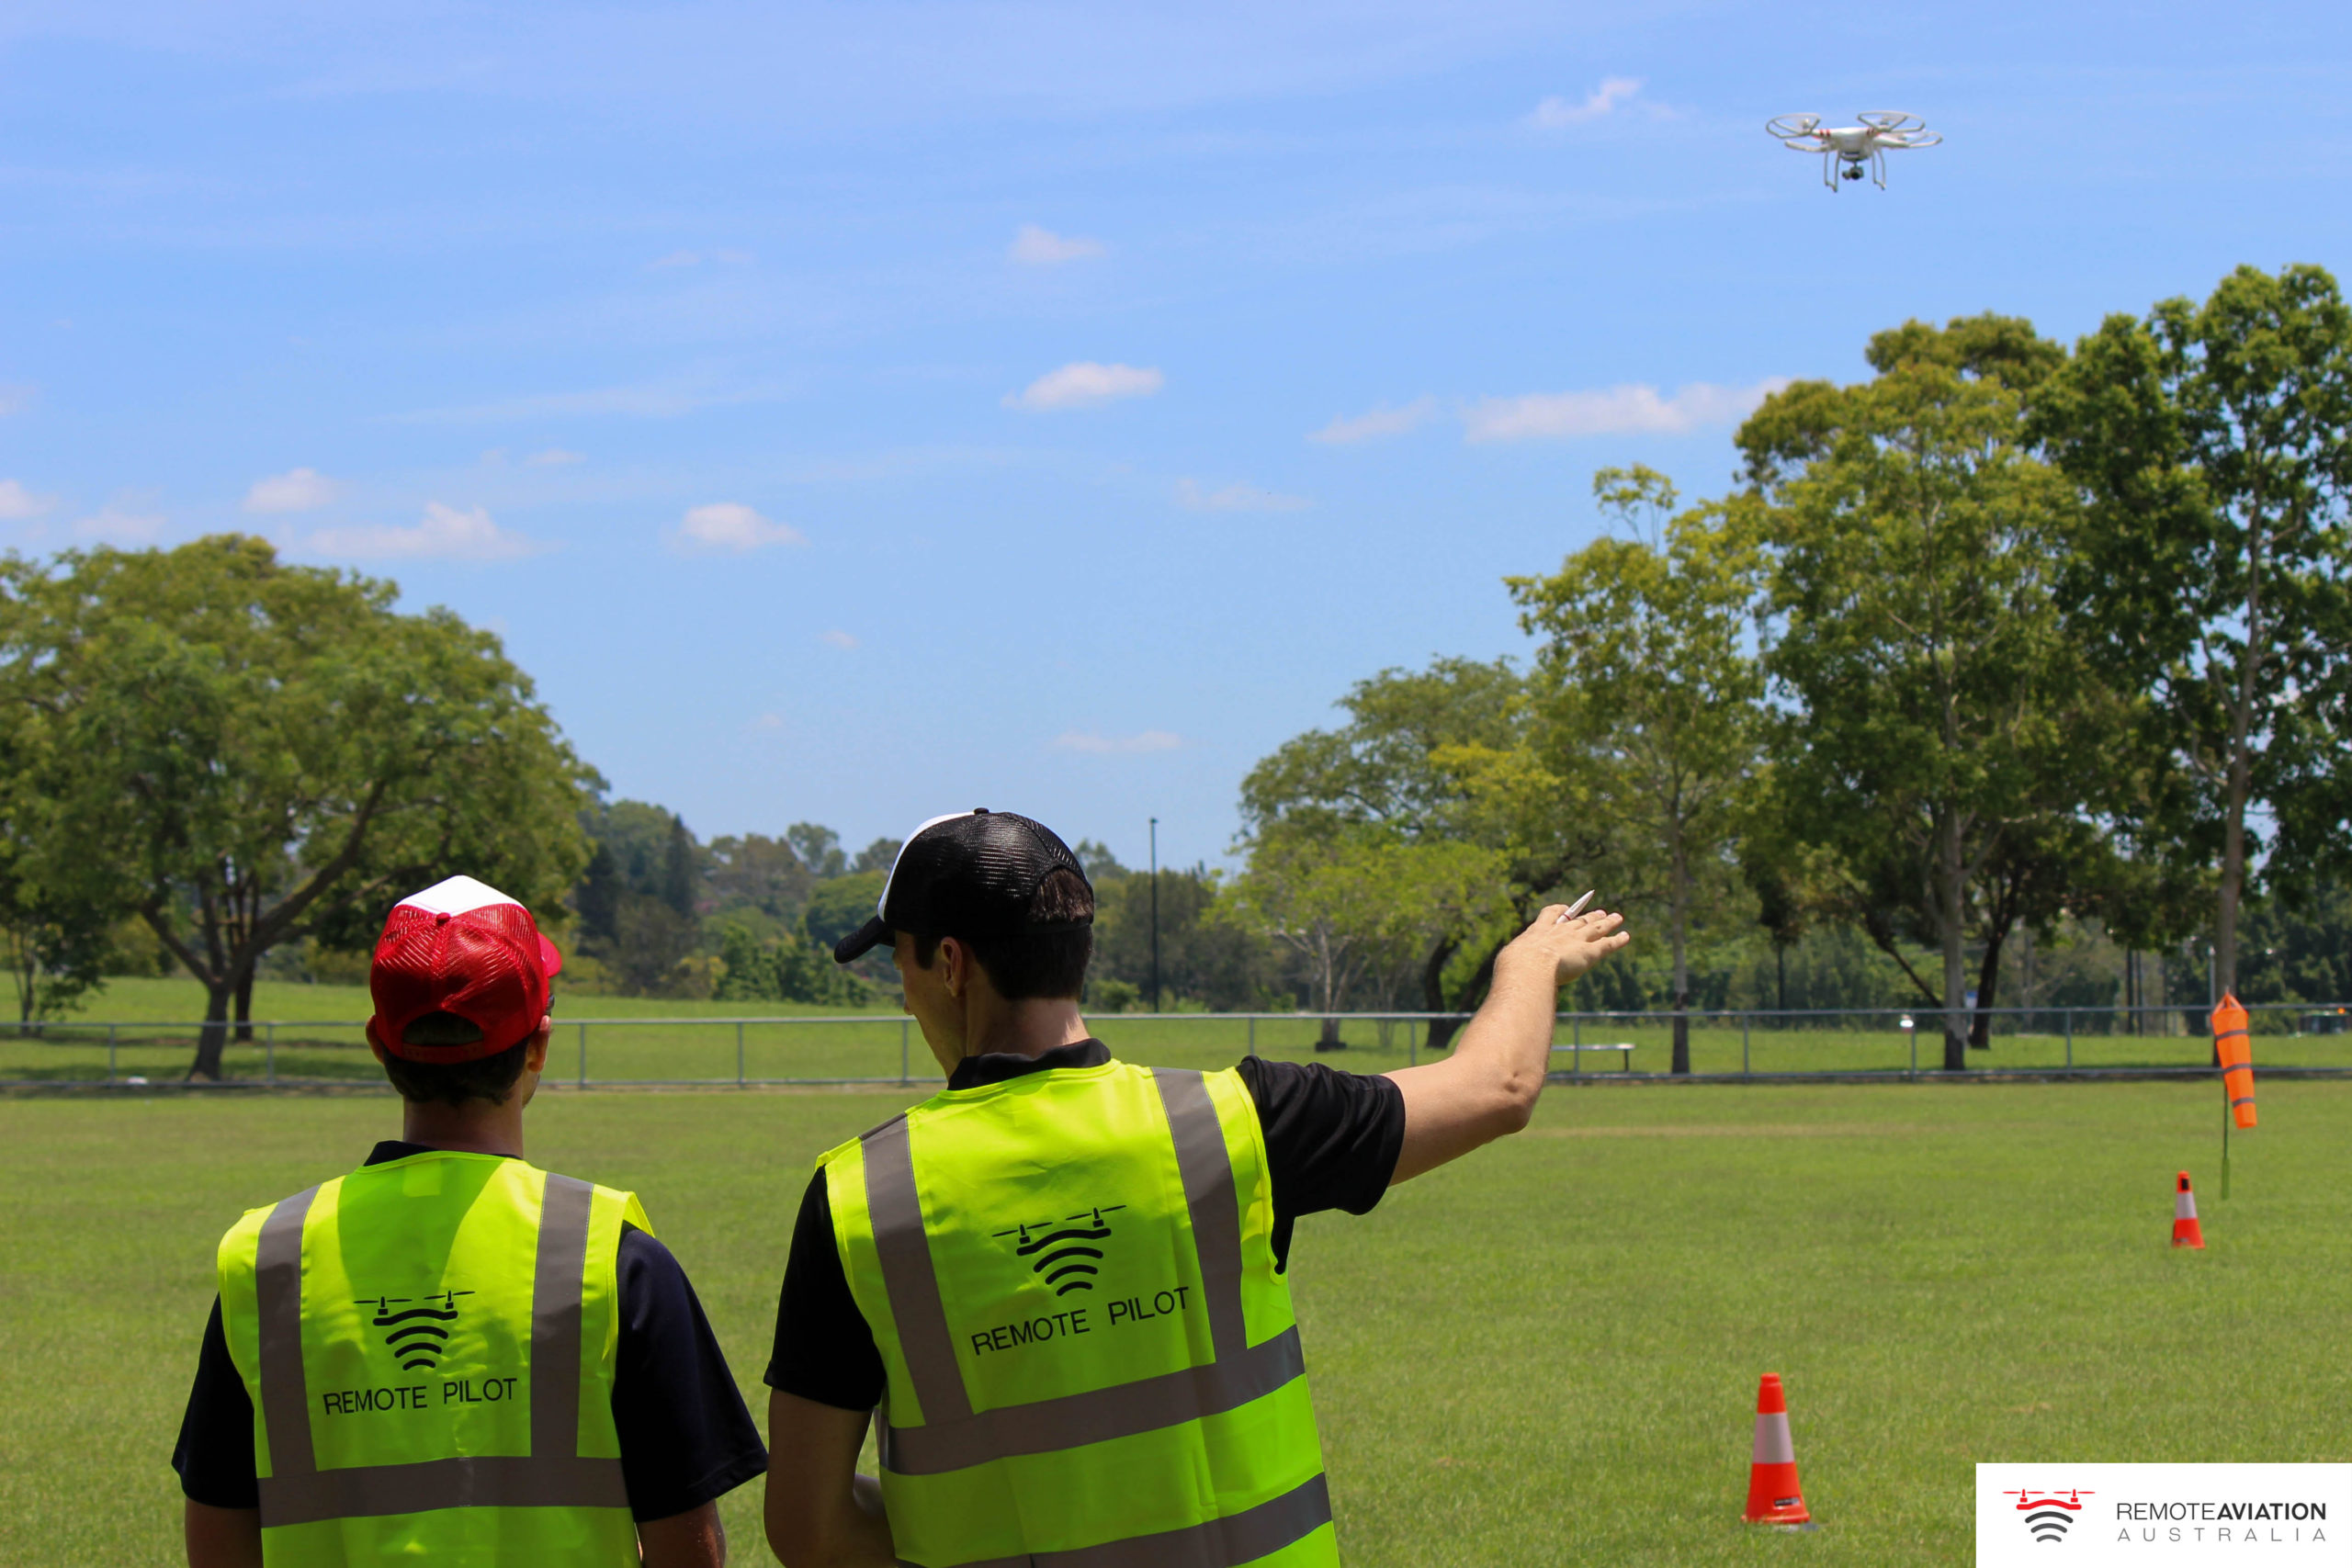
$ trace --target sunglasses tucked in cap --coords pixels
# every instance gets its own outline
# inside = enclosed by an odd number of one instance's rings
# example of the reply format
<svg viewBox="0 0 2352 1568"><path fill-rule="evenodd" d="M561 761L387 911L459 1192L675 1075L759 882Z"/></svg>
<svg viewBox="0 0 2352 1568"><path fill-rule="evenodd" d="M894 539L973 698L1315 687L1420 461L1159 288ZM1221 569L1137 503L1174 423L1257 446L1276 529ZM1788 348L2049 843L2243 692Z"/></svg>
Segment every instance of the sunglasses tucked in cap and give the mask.
<svg viewBox="0 0 2352 1568"><path fill-rule="evenodd" d="M1041 884L1054 872L1066 869L1085 881L1084 868L1064 841L1040 823L1022 816L979 809L931 818L917 828L899 851L877 904L877 915L834 945L836 963L847 964L902 931L920 936L976 938L1010 937L1082 929L1092 924L1091 918L1049 921L1034 919L1033 912Z"/></svg>
<svg viewBox="0 0 2352 1568"><path fill-rule="evenodd" d="M518 1045L535 1032L548 1010L550 978L562 967L560 954L522 904L469 876L458 874L403 900L392 909L374 953L369 981L375 1010L368 1031L390 1054L423 1063L457 1064L493 1055ZM480 1039L456 1044L409 1042L405 1032L419 1020L435 1012L456 1015L479 1030Z"/></svg>

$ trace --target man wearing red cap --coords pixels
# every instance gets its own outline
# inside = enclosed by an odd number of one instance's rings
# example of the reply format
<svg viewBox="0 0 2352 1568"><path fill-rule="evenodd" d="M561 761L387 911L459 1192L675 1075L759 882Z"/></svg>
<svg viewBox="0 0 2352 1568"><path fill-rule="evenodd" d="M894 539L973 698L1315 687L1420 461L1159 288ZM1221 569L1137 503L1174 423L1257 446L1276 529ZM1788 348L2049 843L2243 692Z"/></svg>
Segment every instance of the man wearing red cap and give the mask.
<svg viewBox="0 0 2352 1568"><path fill-rule="evenodd" d="M523 1161L523 1116L545 1066L557 953L523 906L470 877L455 876L403 901L391 911L371 964L369 1043L403 1100L402 1138L379 1144L361 1168L246 1215L220 1243L216 1299L174 1462L182 1479L190 1568L320 1568L410 1558L438 1563L716 1568L726 1556L715 1500L763 1468L766 1455L685 1275L653 1234L635 1195L539 1170Z"/></svg>
<svg viewBox="0 0 2352 1568"><path fill-rule="evenodd" d="M1115 1060L1079 1012L1095 902L1081 864L1058 837L1028 818L980 810L927 820L902 845L873 919L835 946L838 962L888 944L913 1013L946 1078L944 1090L821 1158L803 1198L783 1282L772 1362L766 1532L787 1568L1330 1568L1338 1562L1333 1516L1286 1274L1295 1220L1319 1211L1369 1212L1386 1189L1525 1125L1548 1068L1557 988L1626 943L1617 915L1552 907L1498 955L1488 999L1443 1059L1378 1077L1251 1057L1224 1073L1146 1068ZM879 1482L854 1470L870 1423Z"/></svg>

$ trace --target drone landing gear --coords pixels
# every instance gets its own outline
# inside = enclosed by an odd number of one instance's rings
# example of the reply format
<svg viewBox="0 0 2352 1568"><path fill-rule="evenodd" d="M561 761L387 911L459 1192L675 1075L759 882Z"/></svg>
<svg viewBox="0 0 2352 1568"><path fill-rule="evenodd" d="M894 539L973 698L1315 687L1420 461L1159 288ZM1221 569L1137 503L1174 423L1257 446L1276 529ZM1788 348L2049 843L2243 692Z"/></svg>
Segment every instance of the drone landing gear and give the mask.
<svg viewBox="0 0 2352 1568"><path fill-rule="evenodd" d="M1841 188L1840 181L1860 182L1865 175L1865 157L1860 155L1849 155L1824 152L1824 184L1834 192ZM1867 156L1868 171L1878 189L1886 189L1883 153L1873 149Z"/></svg>

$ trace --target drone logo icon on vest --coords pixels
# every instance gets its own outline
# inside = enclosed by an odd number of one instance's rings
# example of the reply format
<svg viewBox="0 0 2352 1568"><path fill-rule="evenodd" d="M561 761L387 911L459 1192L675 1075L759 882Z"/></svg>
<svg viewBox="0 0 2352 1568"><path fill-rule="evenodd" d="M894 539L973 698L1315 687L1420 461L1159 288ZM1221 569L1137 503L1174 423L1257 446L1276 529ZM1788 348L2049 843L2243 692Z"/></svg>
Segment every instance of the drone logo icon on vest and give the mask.
<svg viewBox="0 0 2352 1568"><path fill-rule="evenodd" d="M2091 1494L2080 1490L2071 1489L2063 1493L2056 1491L2022 1491L2012 1494L2019 1498L2017 1508L2030 1532L2039 1543L2056 1543L2062 1541L2075 1516L2083 1506L2081 1498Z"/></svg>
<svg viewBox="0 0 2352 1568"><path fill-rule="evenodd" d="M1054 1288L1057 1296L1081 1290L1091 1292L1104 1252L1091 1244L1108 1238L1113 1231L1103 1216L1126 1205L1099 1206L1059 1221L1024 1224L993 1234L1000 1237L1016 1237L1015 1256L1031 1260L1031 1270Z"/></svg>
<svg viewBox="0 0 2352 1568"><path fill-rule="evenodd" d="M375 1297L376 1314L372 1320L373 1326L385 1330L384 1342L399 1359L402 1371L434 1371L450 1336L450 1325L458 1317L456 1298L475 1293L469 1291L446 1291L438 1295L421 1298ZM407 1306L412 1300L441 1304Z"/></svg>

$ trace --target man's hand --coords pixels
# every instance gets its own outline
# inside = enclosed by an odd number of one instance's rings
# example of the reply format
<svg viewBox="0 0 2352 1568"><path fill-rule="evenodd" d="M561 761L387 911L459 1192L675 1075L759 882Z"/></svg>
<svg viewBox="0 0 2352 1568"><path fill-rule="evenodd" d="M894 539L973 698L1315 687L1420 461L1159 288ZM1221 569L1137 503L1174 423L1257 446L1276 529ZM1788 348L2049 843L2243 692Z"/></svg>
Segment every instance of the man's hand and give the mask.
<svg viewBox="0 0 2352 1568"><path fill-rule="evenodd" d="M1598 910L1570 919L1565 905L1545 908L1532 924L1498 953L1488 997L1449 1059L1390 1073L1404 1094L1407 1129L1391 1185L1410 1179L1526 1125L1547 1075L1558 989L1628 942L1621 915Z"/></svg>
<svg viewBox="0 0 2352 1568"><path fill-rule="evenodd" d="M1546 964L1550 967L1554 992L1580 977L1608 955L1627 944L1631 938L1622 929L1623 916L1597 910L1568 919L1566 906L1546 907L1533 923L1504 947L1497 961L1498 977L1507 966L1532 965L1539 976ZM1549 1013L1556 1009L1547 1008L1547 1047Z"/></svg>

